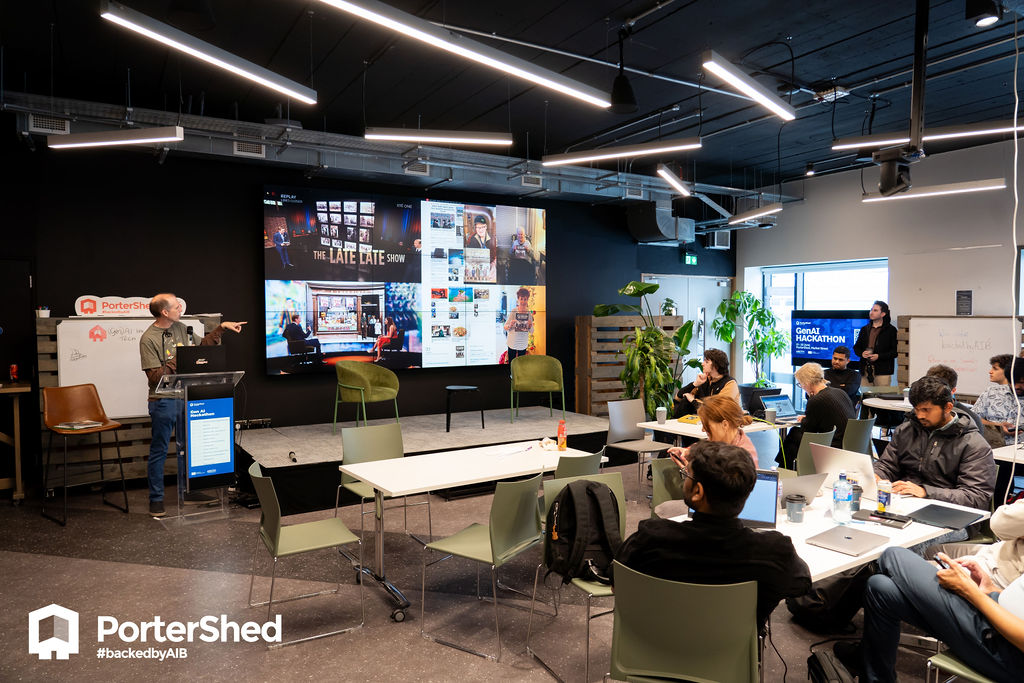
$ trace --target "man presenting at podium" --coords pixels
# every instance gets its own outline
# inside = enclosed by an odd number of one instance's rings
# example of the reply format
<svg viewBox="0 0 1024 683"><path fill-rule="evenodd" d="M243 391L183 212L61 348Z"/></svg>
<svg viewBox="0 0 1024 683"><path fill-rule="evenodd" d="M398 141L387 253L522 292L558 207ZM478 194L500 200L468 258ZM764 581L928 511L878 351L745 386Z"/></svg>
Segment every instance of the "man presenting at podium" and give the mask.
<svg viewBox="0 0 1024 683"><path fill-rule="evenodd" d="M176 373L176 350L178 346L190 346L196 344L188 329L180 320L183 306L173 293L161 293L152 298L149 308L155 320L140 338L141 366L147 377L149 388L148 411L152 421L152 438L148 462L149 506L151 516L160 517L165 516L164 499L164 467L171 434L175 434L178 468L178 487L183 491L185 483L184 442L185 437L183 400L158 396L154 391L161 377ZM224 321L218 327L202 338L200 345L218 345L225 329L239 333L245 323ZM212 497L196 492L184 494L185 503L203 503L212 501Z"/></svg>

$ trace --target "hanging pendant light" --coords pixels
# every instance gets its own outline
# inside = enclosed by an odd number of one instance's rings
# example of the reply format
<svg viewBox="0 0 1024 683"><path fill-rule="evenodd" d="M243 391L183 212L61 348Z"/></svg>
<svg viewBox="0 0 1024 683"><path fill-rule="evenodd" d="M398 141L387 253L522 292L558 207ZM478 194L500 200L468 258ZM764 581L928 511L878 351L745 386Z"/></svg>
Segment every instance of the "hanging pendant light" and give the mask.
<svg viewBox="0 0 1024 683"><path fill-rule="evenodd" d="M614 80L611 92L611 104L610 111L616 114L628 114L636 112L638 108L636 97L627 76L625 75L623 54L624 48L624 40L628 33L627 29L623 28L619 32L618 44L619 48L619 71Z"/></svg>

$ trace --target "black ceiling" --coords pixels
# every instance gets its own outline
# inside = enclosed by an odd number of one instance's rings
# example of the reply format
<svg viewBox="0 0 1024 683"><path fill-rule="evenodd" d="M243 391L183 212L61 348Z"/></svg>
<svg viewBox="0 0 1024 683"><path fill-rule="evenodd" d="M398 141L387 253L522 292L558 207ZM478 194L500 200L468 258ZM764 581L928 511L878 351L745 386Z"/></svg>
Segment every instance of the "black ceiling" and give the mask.
<svg viewBox="0 0 1024 683"><path fill-rule="evenodd" d="M775 0L768 2L729 0L678 0L665 2L635 23L624 50L627 66L682 81L699 81L701 51L711 47L774 88L792 79L804 89L791 96L800 116L786 125L747 100L641 75L630 76L640 105L636 114L616 115L463 60L352 17L322 3L292 0L124 0L125 5L318 90L318 105L283 102L281 96L158 45L100 19L97 2L81 0L4 2L0 26L5 90L117 104L174 111L248 121L282 117L300 121L305 128L361 136L364 125L453 129L512 130L517 141L511 155L531 157L589 147L650 141L662 136L704 136L703 150L619 167L647 174L656 160L678 164L685 178L737 187L759 186L802 175L808 161L827 169L846 167L851 160L829 150L832 138L908 128L915 3L908 0ZM471 0L390 0L394 6L427 19L561 51L545 51L508 42L477 39L609 92L616 69L569 55L617 62L616 35L625 21L657 6L656 0L518 0L512 3ZM992 27L979 30L964 19L964 0L931 2L925 127L1011 118L1013 112L1014 12ZM817 103L807 91L826 90L834 83L853 92L835 104ZM211 6L214 23L208 25L175 7ZM705 85L722 87L711 77Z"/></svg>

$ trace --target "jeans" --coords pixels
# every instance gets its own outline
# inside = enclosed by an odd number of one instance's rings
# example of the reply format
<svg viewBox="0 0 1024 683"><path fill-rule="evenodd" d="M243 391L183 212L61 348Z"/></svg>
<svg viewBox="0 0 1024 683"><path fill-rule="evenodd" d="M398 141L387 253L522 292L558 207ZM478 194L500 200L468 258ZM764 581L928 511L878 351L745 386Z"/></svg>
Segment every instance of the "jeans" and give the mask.
<svg viewBox="0 0 1024 683"><path fill-rule="evenodd" d="M864 680L871 682L893 682L897 681L895 669L901 621L905 621L923 630L947 644L954 655L983 675L998 681L1018 681L1024 666L1024 654L1002 637L972 605L962 598L940 587L936 578L937 567L904 548L890 548L884 551L879 561L880 573L869 578L865 595L863 654Z"/></svg>
<svg viewBox="0 0 1024 683"><path fill-rule="evenodd" d="M185 482L184 441L185 437L184 412L184 400L167 398L148 402L148 408L152 423L152 438L147 467L150 502L164 501L164 467L171 435L175 434L178 470L178 491L185 492Z"/></svg>

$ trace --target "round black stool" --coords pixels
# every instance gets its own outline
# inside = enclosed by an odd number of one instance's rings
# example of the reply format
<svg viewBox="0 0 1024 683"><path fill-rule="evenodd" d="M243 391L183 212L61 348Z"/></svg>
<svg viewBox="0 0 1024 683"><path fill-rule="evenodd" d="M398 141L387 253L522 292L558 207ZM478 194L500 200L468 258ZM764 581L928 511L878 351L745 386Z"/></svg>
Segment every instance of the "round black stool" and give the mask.
<svg viewBox="0 0 1024 683"><path fill-rule="evenodd" d="M452 398L454 394L462 392L474 392L478 391L478 387L469 385L449 385L445 387L447 393L446 400L446 432L450 432ZM481 429L485 428L484 419L484 411L481 403Z"/></svg>

